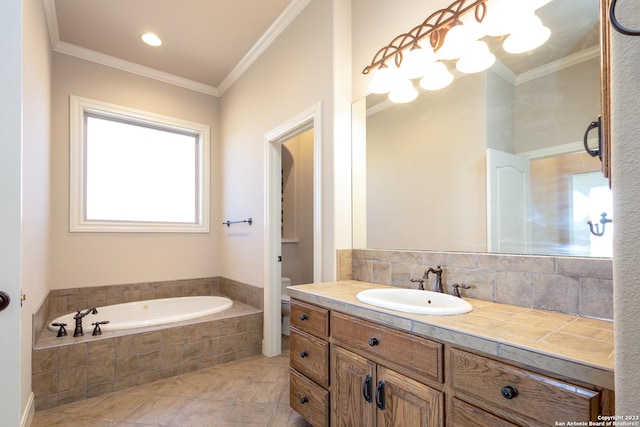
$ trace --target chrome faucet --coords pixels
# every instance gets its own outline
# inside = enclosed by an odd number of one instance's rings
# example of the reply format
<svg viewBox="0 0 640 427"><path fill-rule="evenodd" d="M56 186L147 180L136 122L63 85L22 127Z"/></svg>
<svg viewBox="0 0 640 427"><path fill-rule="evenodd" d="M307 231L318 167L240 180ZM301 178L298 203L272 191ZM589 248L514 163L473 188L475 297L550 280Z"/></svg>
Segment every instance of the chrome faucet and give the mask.
<svg viewBox="0 0 640 427"><path fill-rule="evenodd" d="M443 269L442 271L441 265L437 265L437 269L430 268L426 270L424 275L423 277L425 280L429 278L428 277L429 273L433 273L436 274L434 292L438 292L442 293L443 292L442 285L442 275Z"/></svg>
<svg viewBox="0 0 640 427"><path fill-rule="evenodd" d="M86 315L91 314L89 313L94 314L94 315L98 313L97 309L95 307L91 307L86 310L87 311L81 312L79 309L74 317L76 323L75 326L73 337L84 336L82 324L82 320Z"/></svg>

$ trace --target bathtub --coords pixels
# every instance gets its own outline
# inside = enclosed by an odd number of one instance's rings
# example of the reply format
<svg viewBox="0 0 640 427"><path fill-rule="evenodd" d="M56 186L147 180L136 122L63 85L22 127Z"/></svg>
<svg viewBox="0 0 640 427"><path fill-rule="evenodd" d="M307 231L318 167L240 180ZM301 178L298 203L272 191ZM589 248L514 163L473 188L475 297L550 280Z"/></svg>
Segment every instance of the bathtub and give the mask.
<svg viewBox="0 0 640 427"><path fill-rule="evenodd" d="M109 321L109 323L101 325L101 331L112 331L160 325L193 319L224 311L232 307L234 302L230 299L220 296L190 296L186 297L180 297L148 300L98 307L96 315L88 314L83 319L83 327L85 334L92 332L92 323L100 321ZM75 325L74 312L59 317L50 322L48 328L53 331L58 331L57 327L51 326L51 323L66 323L68 332L72 335Z"/></svg>

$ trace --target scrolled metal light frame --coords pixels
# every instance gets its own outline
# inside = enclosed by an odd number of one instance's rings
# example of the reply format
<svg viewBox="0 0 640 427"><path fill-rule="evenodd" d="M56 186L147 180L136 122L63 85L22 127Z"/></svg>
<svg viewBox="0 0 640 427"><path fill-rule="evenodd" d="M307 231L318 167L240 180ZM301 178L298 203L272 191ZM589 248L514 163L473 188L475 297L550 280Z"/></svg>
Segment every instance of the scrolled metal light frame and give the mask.
<svg viewBox="0 0 640 427"><path fill-rule="evenodd" d="M362 72L364 75L369 74L372 70L385 67L388 60L392 58L396 66L400 68L403 58L403 52L408 49L412 48L428 37L431 47L436 51L443 45L446 34L454 25L459 22L461 17L473 9L476 21L481 24L486 15L486 2L489 0L456 0L446 8L438 10L431 15L421 24L415 27L408 32L395 37L388 45L380 49L374 56L370 65L366 66Z"/></svg>

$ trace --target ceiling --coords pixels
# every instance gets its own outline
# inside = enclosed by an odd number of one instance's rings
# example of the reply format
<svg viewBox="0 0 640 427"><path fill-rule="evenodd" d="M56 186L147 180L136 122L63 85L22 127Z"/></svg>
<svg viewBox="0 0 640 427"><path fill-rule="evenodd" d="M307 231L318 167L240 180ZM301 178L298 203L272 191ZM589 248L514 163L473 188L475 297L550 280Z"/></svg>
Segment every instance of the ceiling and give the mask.
<svg viewBox="0 0 640 427"><path fill-rule="evenodd" d="M53 50L62 53L132 72L217 96L222 94L297 15L310 0L57 0L43 0ZM149 47L141 41L140 35L148 30L155 33L164 41L161 47Z"/></svg>
<svg viewBox="0 0 640 427"><path fill-rule="evenodd" d="M52 50L216 96L221 96L311 0L44 0ZM513 55L499 55L503 73L515 77L528 70L577 53L598 45L598 0L554 0L538 11L544 23L554 29L551 39L542 47L529 54ZM149 47L140 40L140 35L148 30L155 33L164 41L161 47ZM491 50L497 54L502 50L492 45Z"/></svg>

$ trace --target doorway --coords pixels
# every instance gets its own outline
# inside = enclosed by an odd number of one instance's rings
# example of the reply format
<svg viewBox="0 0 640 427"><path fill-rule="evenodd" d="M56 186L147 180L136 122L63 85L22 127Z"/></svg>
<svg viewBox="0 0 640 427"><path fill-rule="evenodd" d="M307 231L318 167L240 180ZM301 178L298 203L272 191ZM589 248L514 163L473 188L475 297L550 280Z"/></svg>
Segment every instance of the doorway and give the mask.
<svg viewBox="0 0 640 427"><path fill-rule="evenodd" d="M281 353L282 314L281 309L281 282L283 274L283 240L287 246L288 235L291 231L291 223L285 232L283 205L284 190L283 183L283 152L287 155L295 144L291 142L310 137L311 150L309 154L312 158L308 160L312 166L311 184L312 194L310 203L311 207L310 212L305 213L306 220L310 222L310 235L306 243L312 246L305 251L311 252L311 266L304 266L311 269L312 274L306 273L304 277L300 274L300 283L309 282L309 275L314 283L321 280L321 217L320 213L321 175L321 104L316 104L265 135L265 180L266 184L265 199L264 296L264 329L263 354L270 357Z"/></svg>

